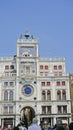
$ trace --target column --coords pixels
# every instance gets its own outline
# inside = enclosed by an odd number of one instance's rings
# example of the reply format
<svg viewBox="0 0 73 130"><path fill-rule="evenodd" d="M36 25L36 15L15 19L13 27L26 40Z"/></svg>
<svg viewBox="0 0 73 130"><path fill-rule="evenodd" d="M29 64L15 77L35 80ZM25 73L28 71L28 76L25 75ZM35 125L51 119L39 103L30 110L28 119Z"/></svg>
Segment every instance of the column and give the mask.
<svg viewBox="0 0 73 130"><path fill-rule="evenodd" d="M56 118L54 116L53 121L53 125L57 124L56 123Z"/></svg>
<svg viewBox="0 0 73 130"><path fill-rule="evenodd" d="M17 76L21 75L20 74L20 62L19 57L20 53L19 55L20 52L20 49L18 45L17 48Z"/></svg>
<svg viewBox="0 0 73 130"><path fill-rule="evenodd" d="M72 122L71 117L68 119L68 123Z"/></svg>
<svg viewBox="0 0 73 130"><path fill-rule="evenodd" d="M0 126L1 124L1 117L0 119Z"/></svg>
<svg viewBox="0 0 73 130"><path fill-rule="evenodd" d="M3 129L4 126L4 119L2 119L2 124L1 125Z"/></svg>
<svg viewBox="0 0 73 130"><path fill-rule="evenodd" d="M37 115L38 125L40 124L40 118L39 114Z"/></svg>

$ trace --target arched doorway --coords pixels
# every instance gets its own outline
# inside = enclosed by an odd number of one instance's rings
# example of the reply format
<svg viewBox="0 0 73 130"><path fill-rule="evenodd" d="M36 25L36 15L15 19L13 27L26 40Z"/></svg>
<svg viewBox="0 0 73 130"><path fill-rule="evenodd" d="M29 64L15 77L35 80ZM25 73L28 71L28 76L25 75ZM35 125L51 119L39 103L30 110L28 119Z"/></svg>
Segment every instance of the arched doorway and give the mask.
<svg viewBox="0 0 73 130"><path fill-rule="evenodd" d="M26 107L25 107L20 111L21 115L20 119L21 121L22 122L26 124L26 125L30 125L30 124L32 121L33 117L35 117L35 113L34 109L28 106Z"/></svg>

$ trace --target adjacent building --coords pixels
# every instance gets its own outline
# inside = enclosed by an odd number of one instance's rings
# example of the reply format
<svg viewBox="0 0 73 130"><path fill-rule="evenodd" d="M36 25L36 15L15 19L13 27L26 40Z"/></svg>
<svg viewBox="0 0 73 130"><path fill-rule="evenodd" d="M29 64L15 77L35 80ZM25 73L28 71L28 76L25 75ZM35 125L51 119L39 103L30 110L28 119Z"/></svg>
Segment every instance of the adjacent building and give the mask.
<svg viewBox="0 0 73 130"><path fill-rule="evenodd" d="M71 108L72 120L73 122L73 74L69 74L70 78L70 94L71 104Z"/></svg>
<svg viewBox="0 0 73 130"><path fill-rule="evenodd" d="M24 121L25 117L27 118L28 124L29 124L33 117L37 115L38 121L39 123L45 121L47 121L51 126L55 124L57 119L67 120L68 124L71 120L71 103L70 98L69 79L69 74L67 74L66 69L66 65L65 58L43 58L39 56L39 41L32 36L30 37L27 31L26 31L25 35L20 36L20 37L17 41L17 50L16 54L12 57L0 57L0 123L2 126L7 125L16 125L22 121Z"/></svg>

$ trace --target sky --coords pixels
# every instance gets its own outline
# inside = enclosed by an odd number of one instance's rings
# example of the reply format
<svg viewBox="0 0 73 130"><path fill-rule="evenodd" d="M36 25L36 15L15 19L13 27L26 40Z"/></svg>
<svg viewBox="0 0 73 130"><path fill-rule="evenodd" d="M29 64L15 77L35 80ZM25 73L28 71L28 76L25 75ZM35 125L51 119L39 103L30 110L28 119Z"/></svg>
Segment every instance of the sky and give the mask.
<svg viewBox="0 0 73 130"><path fill-rule="evenodd" d="M29 34L34 36L39 42L39 55L44 58L44 57L49 58L53 58L58 57L56 58L65 57L66 61L66 71L69 73L73 73L73 0L0 0L0 57L7 56L12 56L16 54L16 42L18 38L19 38L21 34L24 35L27 29L29 32Z"/></svg>

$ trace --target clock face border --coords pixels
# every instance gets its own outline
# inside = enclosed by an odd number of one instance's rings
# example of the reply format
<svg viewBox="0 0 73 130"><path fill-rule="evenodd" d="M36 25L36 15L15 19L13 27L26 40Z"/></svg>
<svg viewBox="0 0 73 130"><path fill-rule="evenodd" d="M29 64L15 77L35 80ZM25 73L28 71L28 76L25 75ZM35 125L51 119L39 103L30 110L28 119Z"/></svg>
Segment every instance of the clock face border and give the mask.
<svg viewBox="0 0 73 130"><path fill-rule="evenodd" d="M31 96L32 95L34 90L33 86L29 84L25 84L24 86L23 84L22 93L26 96Z"/></svg>

